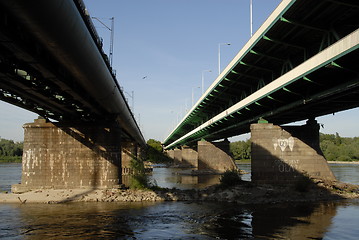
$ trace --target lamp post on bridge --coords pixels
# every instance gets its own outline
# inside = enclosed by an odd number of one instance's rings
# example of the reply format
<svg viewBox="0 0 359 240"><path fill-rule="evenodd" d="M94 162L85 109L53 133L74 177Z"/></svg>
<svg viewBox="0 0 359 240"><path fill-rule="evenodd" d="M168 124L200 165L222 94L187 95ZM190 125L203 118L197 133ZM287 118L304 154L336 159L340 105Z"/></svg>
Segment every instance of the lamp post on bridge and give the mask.
<svg viewBox="0 0 359 240"><path fill-rule="evenodd" d="M252 38L253 34L253 7L252 0L250 0L250 35Z"/></svg>
<svg viewBox="0 0 359 240"><path fill-rule="evenodd" d="M213 72L210 70L203 70L202 73L202 77L201 81L202 80L201 84L202 96L204 92L204 72Z"/></svg>
<svg viewBox="0 0 359 240"><path fill-rule="evenodd" d="M221 69L220 59L221 55L220 50L221 45L231 45L231 43L219 43L218 46L218 75L220 75Z"/></svg>
<svg viewBox="0 0 359 240"><path fill-rule="evenodd" d="M129 92L123 91L124 93L128 95L131 99L132 101L132 105L131 103L132 107L132 111L134 115L134 91L131 91L131 94L127 93Z"/></svg>
<svg viewBox="0 0 359 240"><path fill-rule="evenodd" d="M96 20L107 29L111 32L110 39L110 45L109 56L109 60L111 68L112 68L113 56L113 50L114 34L114 17L108 19L111 20L111 27L109 27L102 21L98 18L97 17L93 17L91 18Z"/></svg>

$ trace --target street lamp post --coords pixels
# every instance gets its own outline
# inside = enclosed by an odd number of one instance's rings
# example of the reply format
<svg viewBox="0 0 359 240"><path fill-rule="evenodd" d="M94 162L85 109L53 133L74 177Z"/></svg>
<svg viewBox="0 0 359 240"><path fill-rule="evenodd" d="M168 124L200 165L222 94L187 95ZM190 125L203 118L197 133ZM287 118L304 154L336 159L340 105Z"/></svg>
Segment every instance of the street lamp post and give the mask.
<svg viewBox="0 0 359 240"><path fill-rule="evenodd" d="M220 64L221 66L220 61L220 46L223 45L232 45L229 43L219 43L218 46L218 75L220 75L221 69Z"/></svg>
<svg viewBox="0 0 359 240"><path fill-rule="evenodd" d="M132 105L131 103L132 107L132 111L134 115L134 91L131 91L131 94L127 93L129 92L123 91L124 93L128 95L131 99L132 101Z"/></svg>
<svg viewBox="0 0 359 240"><path fill-rule="evenodd" d="M109 59L110 65L112 68L113 52L114 35L114 17L113 17L108 20L111 20L111 27L109 27L102 21L98 18L97 17L93 17L91 18L96 20L107 29L109 30L111 34L110 37L110 42Z"/></svg>
<svg viewBox="0 0 359 240"><path fill-rule="evenodd" d="M201 84L202 96L204 92L204 72L213 72L210 70L204 70L203 69L202 74Z"/></svg>
<svg viewBox="0 0 359 240"><path fill-rule="evenodd" d="M253 35L253 9L252 0L250 0L250 32L252 38Z"/></svg>

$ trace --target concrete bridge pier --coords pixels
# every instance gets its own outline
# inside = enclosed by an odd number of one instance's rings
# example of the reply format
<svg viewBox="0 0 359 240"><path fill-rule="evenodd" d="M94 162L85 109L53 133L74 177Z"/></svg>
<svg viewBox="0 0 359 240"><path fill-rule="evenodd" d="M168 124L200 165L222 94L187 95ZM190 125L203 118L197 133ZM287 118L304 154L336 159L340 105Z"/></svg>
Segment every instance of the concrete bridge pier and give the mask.
<svg viewBox="0 0 359 240"><path fill-rule="evenodd" d="M216 142L209 142L204 140L198 141L196 147L182 146L181 149L167 150L167 156L173 159L175 164L186 167L191 167L199 171L210 172L222 173L228 170L237 169L237 168L233 160L229 154L229 142L227 139L222 141Z"/></svg>
<svg viewBox="0 0 359 240"><path fill-rule="evenodd" d="M181 165L194 168L198 168L198 153L196 148L195 147L191 147L184 145L186 146L182 146L181 150L182 160Z"/></svg>
<svg viewBox="0 0 359 240"><path fill-rule="evenodd" d="M251 150L252 164L252 181L256 183L267 183L292 184L307 178L316 178L326 180L336 180L324 157L319 145L319 124L314 120L308 120L306 124L301 126L279 126L268 123L251 124L251 138L252 146Z"/></svg>
<svg viewBox="0 0 359 240"><path fill-rule="evenodd" d="M21 184L13 185L12 192L19 192L33 189L46 188L64 189L69 188L111 188L121 183L121 175L122 169L121 158L121 154L124 159L124 169L128 168L128 159L123 152L128 152L135 153L136 149L129 143L121 143L121 129L112 123L93 123L89 124L61 123L54 123L48 122L44 119L36 119L34 123L29 123L24 125L24 147L22 165L22 173ZM121 144L124 150L121 153Z"/></svg>
<svg viewBox="0 0 359 240"><path fill-rule="evenodd" d="M228 170L233 170L237 168L233 160L229 154L229 142L227 138L225 140L217 142L210 142L203 140L198 142L198 170L201 171L210 170L222 173Z"/></svg>
<svg viewBox="0 0 359 240"><path fill-rule="evenodd" d="M121 183L127 186L129 186L130 177L133 173L133 171L131 167L131 161L136 158L139 158L139 150L137 144L132 141L122 141L121 144L121 173L122 171L121 178L122 179Z"/></svg>

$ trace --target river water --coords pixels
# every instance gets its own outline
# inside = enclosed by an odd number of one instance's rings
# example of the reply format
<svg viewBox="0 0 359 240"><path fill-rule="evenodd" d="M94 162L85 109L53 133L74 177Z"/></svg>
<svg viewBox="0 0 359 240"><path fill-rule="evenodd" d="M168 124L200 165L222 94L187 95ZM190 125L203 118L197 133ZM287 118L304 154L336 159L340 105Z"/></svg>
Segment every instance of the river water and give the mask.
<svg viewBox="0 0 359 240"><path fill-rule="evenodd" d="M359 233L359 200L344 200L344 201L297 204L278 204L245 206L227 203L168 202L159 203L80 203L58 204L0 204L0 239L358 239ZM179 169L154 168L153 176L159 186L182 188L203 187L218 181L218 176L206 177L199 178L181 174L183 171ZM8 191L11 184L19 183L21 174L21 164L0 164L0 191ZM331 164L334 173L339 180L352 183L359 184L359 165L345 164ZM250 164L243 164L240 168L250 172ZM245 174L242 179L249 180L251 174Z"/></svg>

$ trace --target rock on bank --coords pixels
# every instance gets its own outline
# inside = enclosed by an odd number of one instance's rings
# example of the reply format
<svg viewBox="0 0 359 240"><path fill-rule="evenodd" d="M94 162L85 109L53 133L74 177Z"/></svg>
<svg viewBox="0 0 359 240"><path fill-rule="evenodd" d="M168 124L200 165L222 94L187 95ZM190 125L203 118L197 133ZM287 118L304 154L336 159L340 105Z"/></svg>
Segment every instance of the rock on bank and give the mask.
<svg viewBox="0 0 359 240"><path fill-rule="evenodd" d="M165 201L206 201L233 202L241 204L256 204L267 203L290 202L307 202L331 200L336 200L352 198L359 198L359 186L355 185L338 182L332 182L314 181L313 183L295 186L257 185L247 182L242 182L241 184L228 188L223 189L218 185L198 190L161 189L157 190L133 190L111 189L104 190L94 189L72 189L66 190L44 189L19 194L9 193L0 193L0 203L16 203L20 204L33 203L48 203L85 202L116 202Z"/></svg>

